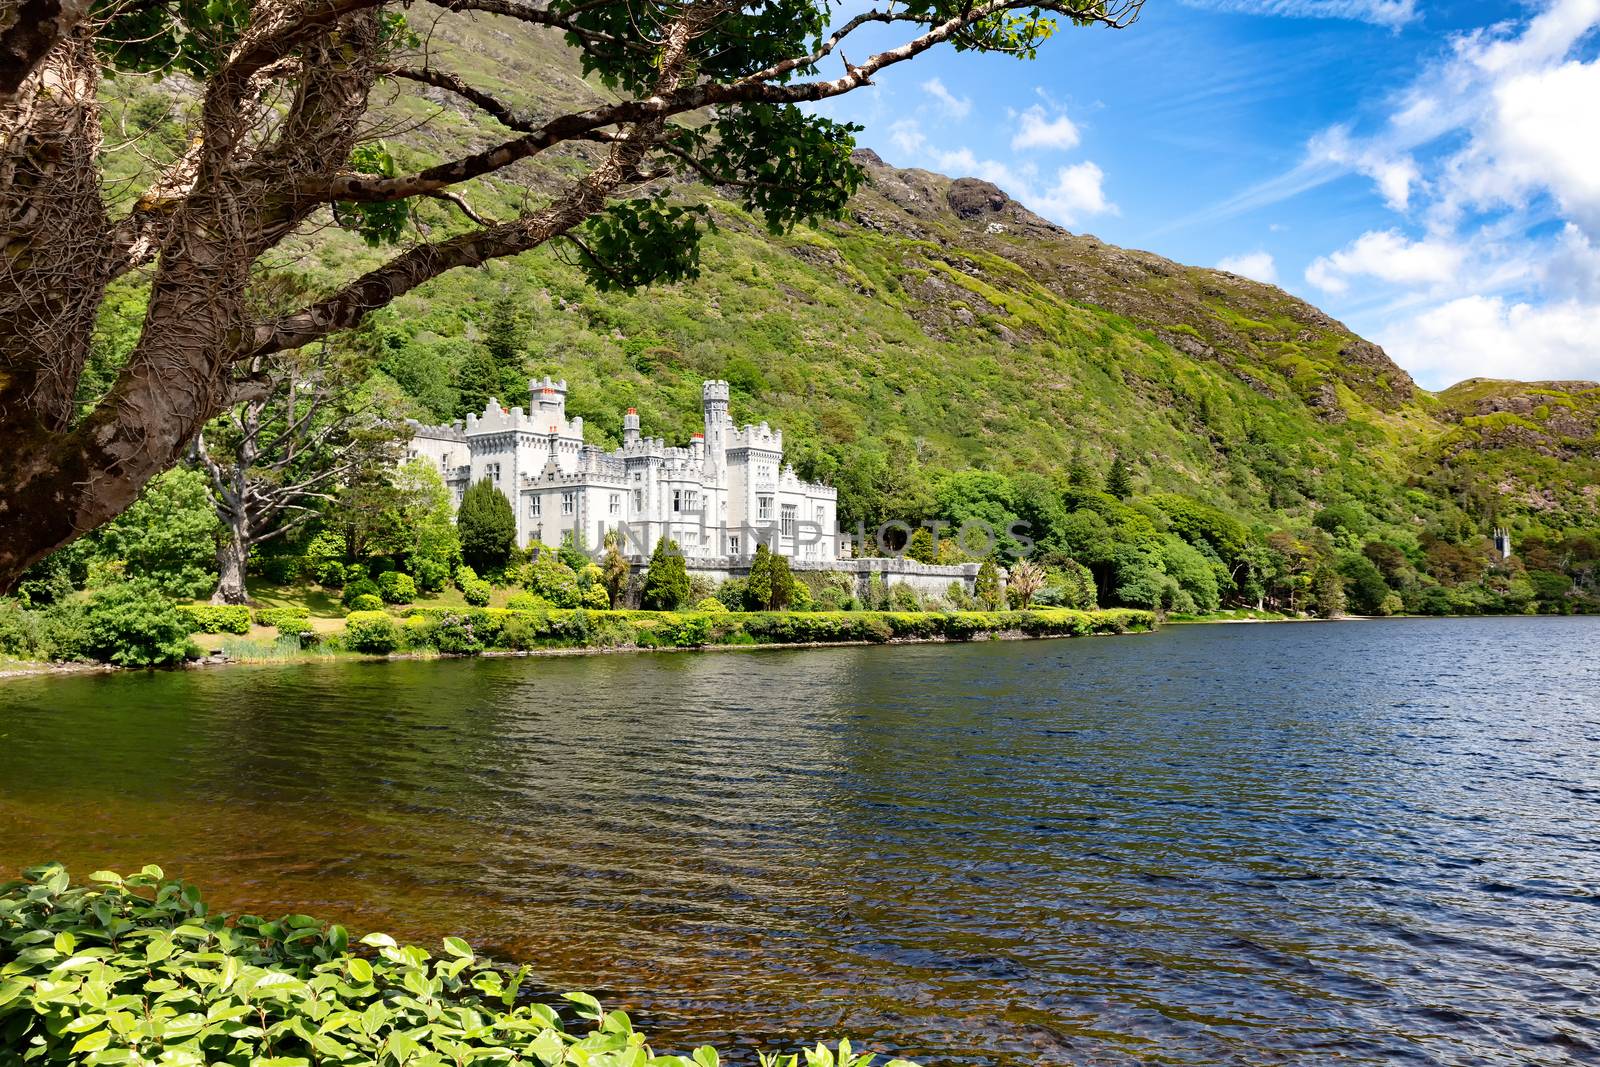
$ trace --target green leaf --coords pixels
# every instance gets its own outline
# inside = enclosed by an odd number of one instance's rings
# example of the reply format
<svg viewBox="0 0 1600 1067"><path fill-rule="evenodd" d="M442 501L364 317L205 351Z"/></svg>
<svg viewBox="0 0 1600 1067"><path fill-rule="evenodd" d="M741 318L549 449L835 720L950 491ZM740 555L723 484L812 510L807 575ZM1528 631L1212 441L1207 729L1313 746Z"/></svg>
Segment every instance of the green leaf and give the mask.
<svg viewBox="0 0 1600 1067"><path fill-rule="evenodd" d="M474 958L474 954L469 944L460 938L447 935L443 940L444 949L457 958L470 959Z"/></svg>
<svg viewBox="0 0 1600 1067"><path fill-rule="evenodd" d="M75 1056L83 1053L97 1051L106 1047L109 1043L112 1035L109 1030L101 1029L87 1035L77 1041L70 1050L70 1054Z"/></svg>
<svg viewBox="0 0 1600 1067"><path fill-rule="evenodd" d="M371 984L373 980L373 970L369 962L359 957L351 957L347 965L350 976L357 983L363 985Z"/></svg>

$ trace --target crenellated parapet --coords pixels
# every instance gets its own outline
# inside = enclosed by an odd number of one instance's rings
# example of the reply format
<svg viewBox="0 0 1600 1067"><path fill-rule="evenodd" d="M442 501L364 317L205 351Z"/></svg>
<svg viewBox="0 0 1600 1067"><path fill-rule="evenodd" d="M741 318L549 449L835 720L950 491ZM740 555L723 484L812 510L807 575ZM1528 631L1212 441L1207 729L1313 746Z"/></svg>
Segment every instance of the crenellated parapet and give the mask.
<svg viewBox="0 0 1600 1067"><path fill-rule="evenodd" d="M411 429L414 438L422 438L438 441L446 441L464 444L467 440L462 423L429 425L414 419L407 419L406 423Z"/></svg>

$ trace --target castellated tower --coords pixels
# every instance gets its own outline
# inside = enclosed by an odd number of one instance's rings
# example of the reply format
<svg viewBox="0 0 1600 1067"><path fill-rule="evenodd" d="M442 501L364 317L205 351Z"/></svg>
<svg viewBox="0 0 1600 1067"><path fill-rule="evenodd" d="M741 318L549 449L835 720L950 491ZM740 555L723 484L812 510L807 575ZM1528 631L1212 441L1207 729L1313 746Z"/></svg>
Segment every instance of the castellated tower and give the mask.
<svg viewBox="0 0 1600 1067"><path fill-rule="evenodd" d="M542 379L529 380L531 398L530 413L534 418L535 427L539 430L543 430L547 427L565 427L565 402L567 391L566 380L554 381L547 375Z"/></svg>
<svg viewBox="0 0 1600 1067"><path fill-rule="evenodd" d="M729 384L723 380L708 380L703 383L703 412L705 441L704 448L704 468L708 474L721 470L725 460L727 444L727 430L730 424L729 409Z"/></svg>

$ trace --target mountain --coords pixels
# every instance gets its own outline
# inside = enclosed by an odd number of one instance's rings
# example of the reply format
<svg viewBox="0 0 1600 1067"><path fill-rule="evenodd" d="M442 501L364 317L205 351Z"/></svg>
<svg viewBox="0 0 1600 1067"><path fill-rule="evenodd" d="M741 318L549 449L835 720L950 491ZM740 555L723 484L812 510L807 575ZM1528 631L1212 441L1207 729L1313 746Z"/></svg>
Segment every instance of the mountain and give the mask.
<svg viewBox="0 0 1600 1067"><path fill-rule="evenodd" d="M890 167L865 148L857 155L872 177L841 221L774 236L730 197L698 186L683 191L710 204L718 228L704 240L701 278L632 295L595 293L557 247L435 280L374 317L362 334L419 419L443 420L460 414L455 375L482 335L493 300L509 293L523 309L529 354L516 376L554 374L570 381L569 405L600 443L615 443L625 409L638 407L647 432L683 441L697 424L700 380L719 376L731 382L735 418L780 426L800 473L838 483L846 519L917 518L941 472L976 468L1064 477L1070 468L1100 476L1120 454L1140 491L1180 491L1263 527L1293 526L1334 505L1354 507L1410 544L1426 529L1466 538L1499 521L1548 532L1600 523L1600 388L1593 383L1464 382L1438 395L1423 390L1379 348L1319 310L1273 286L1115 246L1053 225L987 182ZM436 62L464 73L538 116L604 97L549 36L484 17L448 16L429 29ZM393 103L386 116L387 142L402 166L421 164L505 138L505 130L450 95L435 91ZM543 158L466 190L479 211L507 215L575 168L571 156ZM313 284L350 276L384 255L336 232L284 252ZM127 85L124 114L150 113L149 93L167 93L175 123L183 87ZM417 222L431 234L463 224L447 204L418 207Z"/></svg>

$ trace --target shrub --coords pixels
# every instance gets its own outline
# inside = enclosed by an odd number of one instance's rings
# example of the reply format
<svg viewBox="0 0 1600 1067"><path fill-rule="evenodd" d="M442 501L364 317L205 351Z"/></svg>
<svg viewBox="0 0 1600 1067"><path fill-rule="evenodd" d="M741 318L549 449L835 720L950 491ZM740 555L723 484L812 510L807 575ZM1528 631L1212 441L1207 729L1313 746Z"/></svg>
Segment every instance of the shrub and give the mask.
<svg viewBox="0 0 1600 1067"><path fill-rule="evenodd" d="M84 616L84 650L93 658L120 666L143 667L175 664L185 660L190 647L188 622L173 603L147 581L132 581L107 587L96 593L89 603Z"/></svg>
<svg viewBox="0 0 1600 1067"><path fill-rule="evenodd" d="M729 609L722 601L714 597L707 597L694 604L694 611L705 614L727 614Z"/></svg>
<svg viewBox="0 0 1600 1067"><path fill-rule="evenodd" d="M449 577L450 569L446 562L428 557L413 557L408 564L418 590L426 592L437 592L443 589Z"/></svg>
<svg viewBox="0 0 1600 1067"><path fill-rule="evenodd" d="M210 634L225 633L239 635L248 633L251 623L250 610L242 605L191 605L178 609L192 632L204 632Z"/></svg>
<svg viewBox="0 0 1600 1067"><path fill-rule="evenodd" d="M594 610L609 610L611 606L609 595L602 584L592 584L583 591L582 598L582 606Z"/></svg>
<svg viewBox="0 0 1600 1067"><path fill-rule="evenodd" d="M922 609L921 601L914 589L907 583L901 582L891 588L889 597L890 609L897 612L916 612Z"/></svg>
<svg viewBox="0 0 1600 1067"><path fill-rule="evenodd" d="M345 646L352 651L380 654L386 654L395 650L400 645L400 634L393 619L386 613L380 610L359 610L351 613L346 619Z"/></svg>
<svg viewBox="0 0 1600 1067"><path fill-rule="evenodd" d="M367 576L348 580L341 599L343 605L348 608L352 607L356 598L364 595L371 596L381 599L379 586Z"/></svg>
<svg viewBox="0 0 1600 1067"><path fill-rule="evenodd" d="M0 655L20 659L50 659L54 653L53 643L49 640L44 613L27 611L16 600L4 599L0 601Z"/></svg>
<svg viewBox="0 0 1600 1067"><path fill-rule="evenodd" d="M512 595L507 601L507 608L514 611L546 611L553 606L550 602L540 595L530 592L521 592Z"/></svg>
<svg viewBox="0 0 1600 1067"><path fill-rule="evenodd" d="M742 611L744 608L747 586L746 580L732 577L716 588L715 596L723 605L731 611Z"/></svg>
<svg viewBox="0 0 1600 1067"><path fill-rule="evenodd" d="M0 1029L10 1050L29 1049L28 1060L41 1063L302 1064L453 1063L677 1063L684 1067L712 1067L720 1058L707 1046L688 1059L657 1057L623 1012L607 1011L589 994L566 993L563 1006L594 1029L571 1034L556 1008L527 999L525 967L512 974L479 959L466 941L447 936L437 956L374 932L353 941L346 929L301 914L270 920L211 911L193 885L169 879L154 865L126 878L104 871L92 875L93 886L75 886L59 864L24 869L21 880L0 884L0 959L8 960L0 987ZM857 1057L842 1040L837 1053L807 1052L807 1063L867 1067L872 1057ZM764 1061L794 1067L794 1057ZM884 1067L916 1067L903 1060Z"/></svg>
<svg viewBox="0 0 1600 1067"><path fill-rule="evenodd" d="M556 607L565 608L576 608L583 602L577 573L560 559L556 553L543 549L534 561L524 568L519 578L528 590L541 596Z"/></svg>
<svg viewBox="0 0 1600 1067"><path fill-rule="evenodd" d="M477 632L472 616L450 613L443 616L432 630L431 639L433 646L443 653L457 655L476 655L482 652L485 646L484 642Z"/></svg>
<svg viewBox="0 0 1600 1067"><path fill-rule="evenodd" d="M469 606L484 607L489 604L492 593L492 588L488 582L477 578L473 578L462 582L461 587L464 598Z"/></svg>
<svg viewBox="0 0 1600 1067"><path fill-rule="evenodd" d="M384 603L380 596L370 594L361 594L353 599L349 608L354 612L364 612L383 611Z"/></svg>
<svg viewBox="0 0 1600 1067"><path fill-rule="evenodd" d="M389 604L410 604L415 600L417 592L415 581L410 575L397 571L389 571L380 575L376 582L382 600Z"/></svg>
<svg viewBox="0 0 1600 1067"><path fill-rule="evenodd" d="M264 626L284 627L286 623L304 621L307 617L307 610L301 607L283 607L281 608L264 608L256 609L254 613L255 622L259 625Z"/></svg>
<svg viewBox="0 0 1600 1067"><path fill-rule="evenodd" d="M294 556L286 555L265 555L251 561L251 566L257 576L274 585L290 585L299 575L302 560Z"/></svg>

